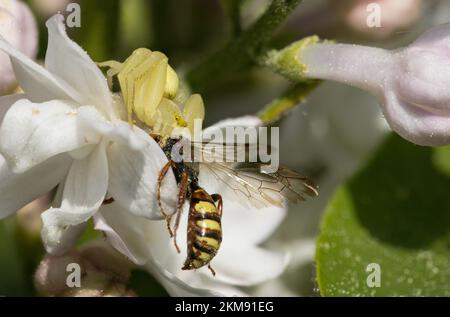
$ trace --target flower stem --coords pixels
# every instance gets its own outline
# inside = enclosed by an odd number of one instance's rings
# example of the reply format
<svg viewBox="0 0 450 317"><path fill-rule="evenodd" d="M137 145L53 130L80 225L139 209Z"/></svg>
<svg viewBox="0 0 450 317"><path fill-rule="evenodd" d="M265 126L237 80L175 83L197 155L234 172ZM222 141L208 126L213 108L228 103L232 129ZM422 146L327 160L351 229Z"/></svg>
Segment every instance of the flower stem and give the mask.
<svg viewBox="0 0 450 317"><path fill-rule="evenodd" d="M265 51L265 49L275 32L284 21L302 0L274 0L264 14L251 26L239 36L231 40L225 47L208 58L203 62L196 66L187 73L186 77L193 91L203 92L223 80L231 77L238 72L251 66Z"/></svg>
<svg viewBox="0 0 450 317"><path fill-rule="evenodd" d="M264 125L271 125L279 120L298 105L302 104L307 96L320 84L320 81L310 81L308 82L304 82L298 83L293 86L280 97L268 105L261 111L256 115L260 118Z"/></svg>

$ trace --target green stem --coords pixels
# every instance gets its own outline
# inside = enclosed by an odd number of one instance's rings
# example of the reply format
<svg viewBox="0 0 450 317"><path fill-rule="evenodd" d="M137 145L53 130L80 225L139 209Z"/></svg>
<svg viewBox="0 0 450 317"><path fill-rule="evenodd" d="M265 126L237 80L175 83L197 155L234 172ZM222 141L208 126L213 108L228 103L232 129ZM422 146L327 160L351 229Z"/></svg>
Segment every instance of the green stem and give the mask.
<svg viewBox="0 0 450 317"><path fill-rule="evenodd" d="M303 103L308 95L320 84L320 81L310 81L308 82L302 82L298 83L293 86L284 94L279 98L275 100L258 113L258 116L262 121L264 125L271 125L279 120L289 112L299 105Z"/></svg>
<svg viewBox="0 0 450 317"><path fill-rule="evenodd" d="M272 50L261 56L258 60L260 66L268 68L274 72L279 74L295 82L307 80L306 75L308 70L307 67L300 58L300 52L307 47L321 42L317 36L310 36L293 43L282 50Z"/></svg>
<svg viewBox="0 0 450 317"><path fill-rule="evenodd" d="M246 68L250 67L259 57L264 54L266 47L276 31L288 16L297 6L303 0L273 0L271 4L264 14L251 26L239 36L231 41L221 50L211 56L203 62L192 69L185 75L193 91L202 92L217 84L222 80L229 78Z"/></svg>
<svg viewBox="0 0 450 317"><path fill-rule="evenodd" d="M229 17L231 28L231 34L234 36L238 36L242 33L241 18L240 13L243 0L222 0L222 5Z"/></svg>

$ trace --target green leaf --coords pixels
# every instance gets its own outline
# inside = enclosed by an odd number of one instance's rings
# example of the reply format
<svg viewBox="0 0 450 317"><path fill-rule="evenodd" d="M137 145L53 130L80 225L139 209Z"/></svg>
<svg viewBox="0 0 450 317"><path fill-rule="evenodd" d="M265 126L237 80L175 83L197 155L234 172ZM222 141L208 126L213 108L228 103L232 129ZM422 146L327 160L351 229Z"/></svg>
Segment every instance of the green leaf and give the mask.
<svg viewBox="0 0 450 317"><path fill-rule="evenodd" d="M15 236L14 228L15 226L13 219L12 218L0 222L0 296L25 296L28 292L26 285L26 278L32 278L26 276L23 259L21 258L18 245Z"/></svg>
<svg viewBox="0 0 450 317"><path fill-rule="evenodd" d="M133 270L129 283L129 287L140 297L165 297L169 296L165 290L152 276L145 271L141 270Z"/></svg>
<svg viewBox="0 0 450 317"><path fill-rule="evenodd" d="M329 205L321 225L321 231L317 245L317 272L319 288L322 296L450 296L450 178L442 167L444 161L450 162L450 153L447 148L435 149L417 146L407 142L397 136L391 136L365 168L337 192ZM366 267L371 263L378 263L381 269L381 286L372 288L368 286L367 281L371 274L366 272Z"/></svg>

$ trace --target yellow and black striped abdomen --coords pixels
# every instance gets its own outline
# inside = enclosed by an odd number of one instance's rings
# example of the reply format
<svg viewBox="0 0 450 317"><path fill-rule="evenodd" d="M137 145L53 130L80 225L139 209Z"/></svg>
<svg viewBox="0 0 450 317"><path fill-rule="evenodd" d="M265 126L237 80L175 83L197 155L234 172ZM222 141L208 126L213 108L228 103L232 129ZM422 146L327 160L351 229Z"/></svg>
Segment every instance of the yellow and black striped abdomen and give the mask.
<svg viewBox="0 0 450 317"><path fill-rule="evenodd" d="M216 205L212 197L204 190L199 188L192 193L189 212L187 239L187 257L183 269L186 270L197 269L206 265L211 261L216 254L220 246L222 238L221 217L221 210Z"/></svg>

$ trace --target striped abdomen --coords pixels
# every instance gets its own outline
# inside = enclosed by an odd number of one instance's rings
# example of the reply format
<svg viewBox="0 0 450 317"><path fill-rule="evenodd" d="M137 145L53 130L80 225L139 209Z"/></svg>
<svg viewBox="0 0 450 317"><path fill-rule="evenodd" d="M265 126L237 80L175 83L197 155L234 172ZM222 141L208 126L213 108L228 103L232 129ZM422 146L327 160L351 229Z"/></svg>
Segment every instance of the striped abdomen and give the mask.
<svg viewBox="0 0 450 317"><path fill-rule="evenodd" d="M220 246L222 238L221 219L221 203L217 207L214 200L204 189L198 188L192 193L191 197L189 213L187 237L187 257L184 265L183 270L197 269L208 264L216 254Z"/></svg>

